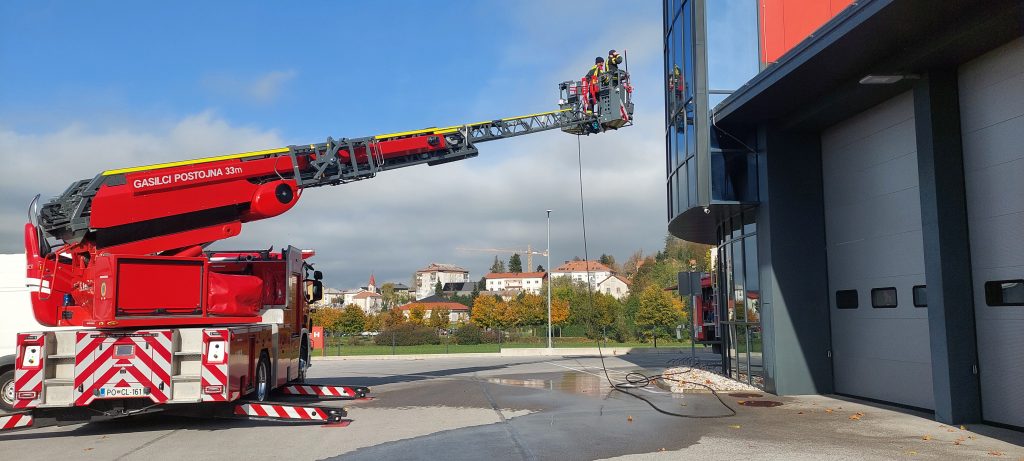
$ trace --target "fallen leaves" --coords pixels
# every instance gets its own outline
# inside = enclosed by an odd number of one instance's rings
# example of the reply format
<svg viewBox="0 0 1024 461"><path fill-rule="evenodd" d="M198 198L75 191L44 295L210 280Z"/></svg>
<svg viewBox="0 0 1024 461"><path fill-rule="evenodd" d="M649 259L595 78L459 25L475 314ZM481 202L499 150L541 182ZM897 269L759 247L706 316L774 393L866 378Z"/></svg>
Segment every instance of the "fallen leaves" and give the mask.
<svg viewBox="0 0 1024 461"><path fill-rule="evenodd" d="M922 440L927 441L931 440L931 436L929 435L924 435L923 437L922 435Z"/></svg>
<svg viewBox="0 0 1024 461"><path fill-rule="evenodd" d="M860 420L864 415L864 413L860 412L858 412L848 417L851 420Z"/></svg>
<svg viewBox="0 0 1024 461"><path fill-rule="evenodd" d="M805 413L802 411L797 412L798 415L802 415Z"/></svg>
<svg viewBox="0 0 1024 461"><path fill-rule="evenodd" d="M627 421L631 423L632 421L633 423L633 417L630 415L627 416Z"/></svg>
<svg viewBox="0 0 1024 461"><path fill-rule="evenodd" d="M730 428L735 429L740 429L741 427L741 425L729 425Z"/></svg>
<svg viewBox="0 0 1024 461"><path fill-rule="evenodd" d="M826 408L825 411L827 413L833 413L834 411L834 410L830 408Z"/></svg>
<svg viewBox="0 0 1024 461"><path fill-rule="evenodd" d="M1004 452L993 450L992 450L987 453L987 454L998 457L1000 456L1004 456L1005 454Z"/></svg>

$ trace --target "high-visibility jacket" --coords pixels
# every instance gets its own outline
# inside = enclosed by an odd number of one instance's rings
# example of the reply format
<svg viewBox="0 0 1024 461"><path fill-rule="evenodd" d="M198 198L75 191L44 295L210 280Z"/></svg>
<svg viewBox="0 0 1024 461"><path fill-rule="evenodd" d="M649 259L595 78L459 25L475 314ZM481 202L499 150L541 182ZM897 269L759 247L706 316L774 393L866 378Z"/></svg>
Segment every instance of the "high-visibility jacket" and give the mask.
<svg viewBox="0 0 1024 461"><path fill-rule="evenodd" d="M602 65L600 68L596 63L586 74L585 78L589 79L592 84L596 84L598 82L598 78L601 74L605 72Z"/></svg>
<svg viewBox="0 0 1024 461"><path fill-rule="evenodd" d="M623 61L623 57L620 55L609 55L606 61L607 71L613 74L617 74L618 70L618 64L621 64Z"/></svg>

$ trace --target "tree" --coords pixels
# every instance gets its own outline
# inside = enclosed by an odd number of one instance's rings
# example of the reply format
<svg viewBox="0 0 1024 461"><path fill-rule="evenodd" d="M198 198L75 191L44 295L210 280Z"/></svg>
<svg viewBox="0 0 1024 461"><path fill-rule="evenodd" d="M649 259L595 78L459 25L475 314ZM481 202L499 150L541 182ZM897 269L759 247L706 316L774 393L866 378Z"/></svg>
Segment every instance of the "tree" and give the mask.
<svg viewBox="0 0 1024 461"><path fill-rule="evenodd" d="M380 329L386 329L405 323L406 319L402 311L399 307L394 307L381 313L379 317L379 325Z"/></svg>
<svg viewBox="0 0 1024 461"><path fill-rule="evenodd" d="M516 273L522 273L523 271L522 263L520 255L518 253L514 253L509 260L508 268L509 272Z"/></svg>
<svg viewBox="0 0 1024 461"><path fill-rule="evenodd" d="M599 259L600 263L610 268L614 272L619 272L619 268L616 263L614 256L606 254L602 254Z"/></svg>
<svg viewBox="0 0 1024 461"><path fill-rule="evenodd" d="M389 309L394 306L398 304L398 296L395 290L395 283L388 282L381 285L382 307L384 309Z"/></svg>
<svg viewBox="0 0 1024 461"><path fill-rule="evenodd" d="M643 250L637 250L627 259L622 268L624 273L631 277L636 273L638 268L642 263L644 259Z"/></svg>
<svg viewBox="0 0 1024 461"><path fill-rule="evenodd" d="M520 326L537 326L546 325L547 321L547 309L545 297L538 295L529 293L525 293L510 303L513 311L516 318L515 325Z"/></svg>
<svg viewBox="0 0 1024 461"><path fill-rule="evenodd" d="M434 290L434 294L437 295L442 295L443 293L443 286L440 280L439 280L435 283Z"/></svg>
<svg viewBox="0 0 1024 461"><path fill-rule="evenodd" d="M538 272L546 272L545 268L541 265L538 265L535 271Z"/></svg>
<svg viewBox="0 0 1024 461"><path fill-rule="evenodd" d="M471 321L475 324L483 328L491 328L496 326L495 311L498 301L494 296L486 295L479 295L474 301L471 312Z"/></svg>
<svg viewBox="0 0 1024 461"><path fill-rule="evenodd" d="M636 314L636 324L644 333L657 337L665 336L677 326L686 322L685 314L680 301L670 293L654 285L648 285L640 295L638 310Z"/></svg>
<svg viewBox="0 0 1024 461"><path fill-rule="evenodd" d="M506 273L505 263L496 256L495 255L494 261L490 269L490 273Z"/></svg>
<svg viewBox="0 0 1024 461"><path fill-rule="evenodd" d="M344 333L355 334L365 331L366 325L366 315L360 307L354 304L349 304L342 310L339 323L339 330Z"/></svg>
<svg viewBox="0 0 1024 461"><path fill-rule="evenodd" d="M424 323L425 313L425 309L422 304L414 304L409 310L409 321L414 324L421 325Z"/></svg>
<svg viewBox="0 0 1024 461"><path fill-rule="evenodd" d="M450 310L446 308L434 308L431 312L428 325L436 330L440 330L446 328L450 325Z"/></svg>
<svg viewBox="0 0 1024 461"><path fill-rule="evenodd" d="M569 319L569 302L562 300L558 300L552 299L551 308L551 319L552 325L562 325Z"/></svg>
<svg viewBox="0 0 1024 461"><path fill-rule="evenodd" d="M326 331L338 331L340 320L342 316L342 310L337 308L327 307L322 307L314 310L310 315L311 320L314 325L322 326Z"/></svg>
<svg viewBox="0 0 1024 461"><path fill-rule="evenodd" d="M381 321L383 314L375 314L371 313L366 315L366 319L364 325L365 331L381 331Z"/></svg>

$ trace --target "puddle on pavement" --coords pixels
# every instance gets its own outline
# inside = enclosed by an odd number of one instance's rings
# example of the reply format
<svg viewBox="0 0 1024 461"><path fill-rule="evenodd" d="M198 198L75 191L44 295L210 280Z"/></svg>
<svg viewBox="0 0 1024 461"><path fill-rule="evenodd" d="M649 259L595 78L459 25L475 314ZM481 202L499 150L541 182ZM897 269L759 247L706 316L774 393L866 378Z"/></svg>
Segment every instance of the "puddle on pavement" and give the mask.
<svg viewBox="0 0 1024 461"><path fill-rule="evenodd" d="M487 378L483 380L489 383L512 386L537 389L554 390L595 397L604 397L611 389L604 377L584 373L566 372L552 379L525 379L503 378Z"/></svg>

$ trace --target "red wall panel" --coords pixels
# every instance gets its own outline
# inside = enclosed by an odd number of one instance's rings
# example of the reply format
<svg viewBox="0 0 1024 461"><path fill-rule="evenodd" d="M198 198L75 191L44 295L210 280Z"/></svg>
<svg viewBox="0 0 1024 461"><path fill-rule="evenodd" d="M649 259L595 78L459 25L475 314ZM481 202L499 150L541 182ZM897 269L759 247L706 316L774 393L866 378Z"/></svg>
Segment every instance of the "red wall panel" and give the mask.
<svg viewBox="0 0 1024 461"><path fill-rule="evenodd" d="M761 52L762 64L770 64L775 62L784 54L853 2L853 0L759 0Z"/></svg>

